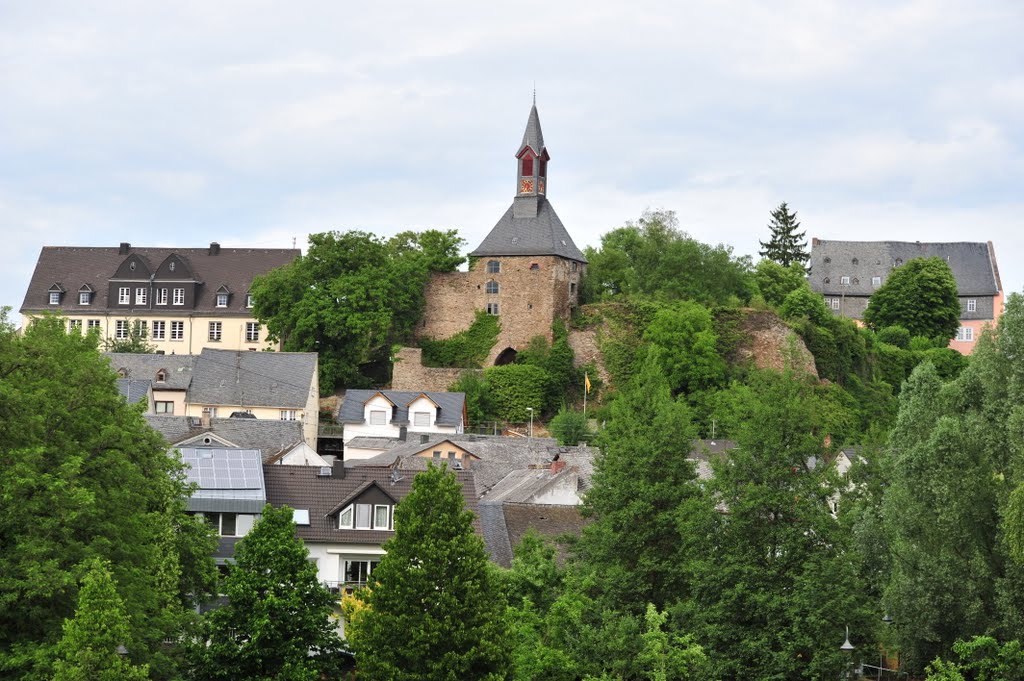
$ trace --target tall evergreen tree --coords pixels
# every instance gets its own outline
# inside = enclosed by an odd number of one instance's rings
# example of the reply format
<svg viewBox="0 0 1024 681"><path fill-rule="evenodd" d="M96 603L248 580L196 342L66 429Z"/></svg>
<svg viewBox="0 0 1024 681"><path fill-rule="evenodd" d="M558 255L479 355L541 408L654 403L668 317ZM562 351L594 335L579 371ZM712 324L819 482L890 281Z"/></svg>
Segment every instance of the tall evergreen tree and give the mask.
<svg viewBox="0 0 1024 681"><path fill-rule="evenodd" d="M473 531L473 514L465 509L461 486L454 474L432 466L415 477L412 491L395 509L395 536L383 546L387 552L374 572L368 607L355 621L349 623L360 679L392 681L442 679L475 679L491 681L507 678L510 671L510 651L504 623L505 603L487 559L482 539Z"/></svg>
<svg viewBox="0 0 1024 681"><path fill-rule="evenodd" d="M810 257L807 251L807 243L805 239L805 232L798 232L800 224L797 220L797 212L790 212L786 202L782 202L776 209L771 212L771 221L768 225L771 233L769 240L765 242L760 242L761 248L760 255L781 265L786 268L795 263L805 267Z"/></svg>
<svg viewBox="0 0 1024 681"><path fill-rule="evenodd" d="M237 679L278 679L282 681L312 681L336 669L341 642L332 623L332 596L318 581L316 565L308 560L308 550L296 535L291 508L276 508L267 505L255 526L237 545L234 564L229 566L223 589L228 600L226 605L210 612L206 617L205 635L197 641L192 650L192 678L200 680Z"/></svg>

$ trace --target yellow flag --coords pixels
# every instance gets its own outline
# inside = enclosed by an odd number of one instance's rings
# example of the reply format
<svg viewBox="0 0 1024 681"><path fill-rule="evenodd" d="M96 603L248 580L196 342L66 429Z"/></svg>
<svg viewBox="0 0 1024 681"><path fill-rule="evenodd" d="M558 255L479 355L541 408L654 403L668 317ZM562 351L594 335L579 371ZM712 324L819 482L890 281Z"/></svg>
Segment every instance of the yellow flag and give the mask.
<svg viewBox="0 0 1024 681"><path fill-rule="evenodd" d="M585 372L585 390L588 394L591 390L591 383L589 379L589 375Z"/></svg>

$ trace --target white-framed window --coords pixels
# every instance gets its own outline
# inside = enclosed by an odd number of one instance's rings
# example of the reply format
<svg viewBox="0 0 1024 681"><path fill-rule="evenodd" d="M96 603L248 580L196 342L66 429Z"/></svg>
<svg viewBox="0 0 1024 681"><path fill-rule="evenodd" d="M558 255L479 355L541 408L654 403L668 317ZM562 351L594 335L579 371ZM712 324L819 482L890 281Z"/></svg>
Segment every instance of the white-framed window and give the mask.
<svg viewBox="0 0 1024 681"><path fill-rule="evenodd" d="M148 338L148 321L144 320L140 321L137 321L134 323L134 327L137 333L143 338Z"/></svg>
<svg viewBox="0 0 1024 681"><path fill-rule="evenodd" d="M973 327L959 327L955 339L956 341L965 342L973 342Z"/></svg>
<svg viewBox="0 0 1024 681"><path fill-rule="evenodd" d="M297 420L297 410L280 410L280 420L285 421L292 421Z"/></svg>
<svg viewBox="0 0 1024 681"><path fill-rule="evenodd" d="M413 425L416 427L430 427L430 412L414 412L413 417Z"/></svg>
<svg viewBox="0 0 1024 681"><path fill-rule="evenodd" d="M49 305L59 305L60 303L61 293L57 291L50 291L49 294Z"/></svg>
<svg viewBox="0 0 1024 681"><path fill-rule="evenodd" d="M362 585L367 583L372 573L378 565L379 561L363 560L344 560L344 577L346 583Z"/></svg>
<svg viewBox="0 0 1024 681"><path fill-rule="evenodd" d="M495 316L499 315L499 303L487 303L486 310L487 314Z"/></svg>
<svg viewBox="0 0 1024 681"><path fill-rule="evenodd" d="M389 505L375 505L374 508L373 529L384 530L391 529L391 511L392 507Z"/></svg>
<svg viewBox="0 0 1024 681"><path fill-rule="evenodd" d="M204 407L202 410L202 414L211 418L216 418L218 415L218 407Z"/></svg>
<svg viewBox="0 0 1024 681"><path fill-rule="evenodd" d="M76 319L70 319L68 322L68 333L81 333L82 325L82 320Z"/></svg>
<svg viewBox="0 0 1024 681"><path fill-rule="evenodd" d="M174 405L173 401L156 401L154 404L156 414L173 415L174 413Z"/></svg>
<svg viewBox="0 0 1024 681"><path fill-rule="evenodd" d="M174 288L172 301L173 305L184 305L184 288Z"/></svg>
<svg viewBox="0 0 1024 681"><path fill-rule="evenodd" d="M246 322L245 337L247 342L254 343L259 341L259 336L260 324L257 322Z"/></svg>
<svg viewBox="0 0 1024 681"><path fill-rule="evenodd" d="M130 287L119 287L118 304L126 305L130 303Z"/></svg>
<svg viewBox="0 0 1024 681"><path fill-rule="evenodd" d="M392 530L393 512L393 506L386 504L355 503L348 506L339 513L339 529L376 530Z"/></svg>
<svg viewBox="0 0 1024 681"><path fill-rule="evenodd" d="M499 293L500 287L498 281L490 280L486 282L485 287L486 293L490 295L494 295Z"/></svg>
<svg viewBox="0 0 1024 681"><path fill-rule="evenodd" d="M91 292L85 291L81 291L79 294L79 305L91 305Z"/></svg>
<svg viewBox="0 0 1024 681"><path fill-rule="evenodd" d="M371 410L370 412L369 419L370 425L385 425L387 422L387 412L382 410Z"/></svg>
<svg viewBox="0 0 1024 681"><path fill-rule="evenodd" d="M873 276L872 279L872 286L875 287L879 287L881 284L881 277L879 276Z"/></svg>
<svg viewBox="0 0 1024 681"><path fill-rule="evenodd" d="M157 290L156 301L156 305L166 305L168 301L168 288L164 287Z"/></svg>
<svg viewBox="0 0 1024 681"><path fill-rule="evenodd" d="M977 299L968 299L966 304L967 312L976 312L977 308Z"/></svg>
<svg viewBox="0 0 1024 681"><path fill-rule="evenodd" d="M155 340L164 340L166 331L166 322L161 320L155 320L153 323L153 329L152 338Z"/></svg>
<svg viewBox="0 0 1024 681"><path fill-rule="evenodd" d="M228 293L216 293L216 307L228 307Z"/></svg>
<svg viewBox="0 0 1024 681"><path fill-rule="evenodd" d="M171 321L170 334L170 340L175 341L183 340L184 321Z"/></svg>
<svg viewBox="0 0 1024 681"><path fill-rule="evenodd" d="M246 308L252 308L254 305L254 298L252 294L247 294L246 299Z"/></svg>
<svg viewBox="0 0 1024 681"><path fill-rule="evenodd" d="M354 510L352 506L348 506L339 513L339 529L351 529L353 525Z"/></svg>
<svg viewBox="0 0 1024 681"><path fill-rule="evenodd" d="M355 506L355 529L372 529L371 504L357 503Z"/></svg>
<svg viewBox="0 0 1024 681"><path fill-rule="evenodd" d="M207 512L203 514L204 520L210 524L217 531L220 536L237 536L237 514L225 512L221 513L213 513Z"/></svg>
<svg viewBox="0 0 1024 681"><path fill-rule="evenodd" d="M147 302L147 288L136 288L135 299L136 305L145 305Z"/></svg>
<svg viewBox="0 0 1024 681"><path fill-rule="evenodd" d="M100 328L100 320L96 319L88 319L87 322L87 330L91 331L91 330Z"/></svg>
<svg viewBox="0 0 1024 681"><path fill-rule="evenodd" d="M212 321L208 323L208 340L214 342L220 342L222 335L222 322L218 321Z"/></svg>
<svg viewBox="0 0 1024 681"><path fill-rule="evenodd" d="M486 266L486 272L491 274L496 273L500 273L501 270L500 265L500 261L494 260L489 260Z"/></svg>
<svg viewBox="0 0 1024 681"><path fill-rule="evenodd" d="M850 284L850 277L848 276L841 276L840 281L840 285L845 286L849 286Z"/></svg>
<svg viewBox="0 0 1024 681"><path fill-rule="evenodd" d="M115 323L115 339L127 339L129 335L129 329L127 320L117 320Z"/></svg>

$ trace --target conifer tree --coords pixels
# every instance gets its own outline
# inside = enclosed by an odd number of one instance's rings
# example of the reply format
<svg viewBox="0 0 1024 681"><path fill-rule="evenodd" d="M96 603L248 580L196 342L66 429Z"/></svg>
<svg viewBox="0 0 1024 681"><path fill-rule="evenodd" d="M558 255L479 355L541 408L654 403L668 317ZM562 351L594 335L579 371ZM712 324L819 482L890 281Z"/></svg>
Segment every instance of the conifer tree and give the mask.
<svg viewBox="0 0 1024 681"><path fill-rule="evenodd" d="M772 234L767 242L760 242L761 248L760 255L781 265L786 268L795 263L805 267L809 259L805 237L806 232L798 232L800 224L797 220L797 212L790 212L786 202L782 202L776 209L771 212L771 221L768 226Z"/></svg>
<svg viewBox="0 0 1024 681"><path fill-rule="evenodd" d="M465 509L461 486L454 475L432 465L414 479L412 491L395 509L395 536L382 547L387 551L373 573L368 607L349 628L355 628L354 645L360 679L397 681L435 679L472 679L494 681L507 678L510 671L510 650L504 622L505 603L486 556L482 539L473 531L473 514Z"/></svg>

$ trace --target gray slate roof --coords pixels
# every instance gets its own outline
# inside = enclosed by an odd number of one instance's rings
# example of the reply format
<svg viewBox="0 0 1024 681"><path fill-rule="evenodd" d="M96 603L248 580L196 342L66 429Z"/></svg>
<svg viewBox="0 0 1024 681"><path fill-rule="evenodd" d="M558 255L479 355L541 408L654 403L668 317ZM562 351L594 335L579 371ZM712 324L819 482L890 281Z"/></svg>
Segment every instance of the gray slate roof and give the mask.
<svg viewBox="0 0 1024 681"><path fill-rule="evenodd" d="M171 416L146 414L145 417L150 427L159 432L168 445L175 445L207 433L213 434L243 449L259 449L264 460L268 459L283 451L289 450L302 440L302 422L260 419L212 418L210 428L202 427L200 419L184 416Z"/></svg>
<svg viewBox="0 0 1024 681"><path fill-rule="evenodd" d="M310 525L297 527L297 535L305 541L378 545L394 536L394 531L337 529L337 515L330 515L343 500L351 499L354 492L371 482L400 503L411 490L414 475L402 474L392 483L392 471L386 468L367 467L355 469L345 468L345 477L320 477L318 467L298 466L263 466L269 502L276 507L286 505L294 509L309 509ZM478 511L471 472L457 472L457 479L462 485L465 507L476 515ZM475 531L482 533L478 518L474 520Z"/></svg>
<svg viewBox="0 0 1024 681"><path fill-rule="evenodd" d="M546 197L523 197L528 201L537 200L537 217L514 217L515 202L508 209L480 244L470 255L476 257L553 255L584 263L588 261L577 247ZM525 199L516 198L513 202Z"/></svg>
<svg viewBox="0 0 1024 681"><path fill-rule="evenodd" d="M400 425L409 425L408 405L424 394L440 406L436 421L437 425L456 426L463 422L463 411L465 407L465 394L460 392L415 392L384 390L372 390L352 389L347 391L345 398L340 408L337 420L341 423L364 423L364 404L378 393L382 394L398 407L391 422Z"/></svg>
<svg viewBox="0 0 1024 681"><path fill-rule="evenodd" d="M556 540L565 536L579 536L590 521L581 516L579 507L573 506L507 503L481 503L480 507L486 547L493 561L506 568L510 566L513 558L513 549L517 547L528 530L533 529L547 539L553 541L559 562L564 562L568 552L566 544Z"/></svg>
<svg viewBox="0 0 1024 681"><path fill-rule="evenodd" d="M186 465L185 475L187 483L199 485L187 502L187 510L201 512L233 512L254 514L261 512L267 501L261 457L259 450L210 448L180 448L181 459Z"/></svg>
<svg viewBox="0 0 1024 681"><path fill-rule="evenodd" d="M497 502L530 503L532 498L541 493L554 483L564 478L570 478L579 474L571 467L566 467L556 473L552 473L549 467L543 468L532 468L515 470L510 472L486 492L482 499L490 503Z"/></svg>
<svg viewBox="0 0 1024 681"><path fill-rule="evenodd" d="M405 441L395 437L358 436L353 438L347 443L346 448L391 450L396 447L405 445Z"/></svg>
<svg viewBox="0 0 1024 681"><path fill-rule="evenodd" d="M519 150L520 153L524 147L529 146L533 151L539 155L545 148L542 131L535 102L529 114L527 123Z"/></svg>
<svg viewBox="0 0 1024 681"><path fill-rule="evenodd" d="M870 296L878 287L872 285L872 277L881 277L882 285L896 266L917 257L940 257L948 262L956 279L960 296L983 296L994 295L1002 289L991 242L962 242L940 243L883 241L843 241L812 239L810 284L813 290L828 295ZM842 276L850 277L850 285L840 285Z"/></svg>
<svg viewBox="0 0 1024 681"><path fill-rule="evenodd" d="M194 404L235 405L242 407L260 406L301 410L306 405L317 369L317 353L235 351L204 348L195 363L193 379L189 391L189 402Z"/></svg>
<svg viewBox="0 0 1024 681"><path fill-rule="evenodd" d="M133 404L145 400L152 384L147 380L117 379L117 386L120 393L126 400L129 404Z"/></svg>
<svg viewBox="0 0 1024 681"><path fill-rule="evenodd" d="M134 353L101 353L110 360L111 367L115 372L124 370L128 379L152 381L156 390L187 390L192 377L192 368L197 356L193 355L165 355ZM161 370L166 371L166 379L162 384L156 381L157 373Z"/></svg>
<svg viewBox="0 0 1024 681"><path fill-rule="evenodd" d="M108 299L108 283L120 266L129 256L121 253L119 247L87 247L47 246L42 248L20 311L60 311L80 314L90 311L101 313L114 306ZM167 316L196 312L252 315L246 307L246 295L255 276L292 262L301 252L295 249L220 248L216 255L210 255L211 248L168 248L130 247L130 253L142 256L153 271L170 255L177 254L187 262L198 280L204 283L194 310L175 310L171 305L160 313ZM216 307L214 292L224 285L234 294L227 309ZM59 306L49 305L48 289L57 282L66 292ZM86 284L95 292L92 303L87 306L79 305L78 291Z"/></svg>

